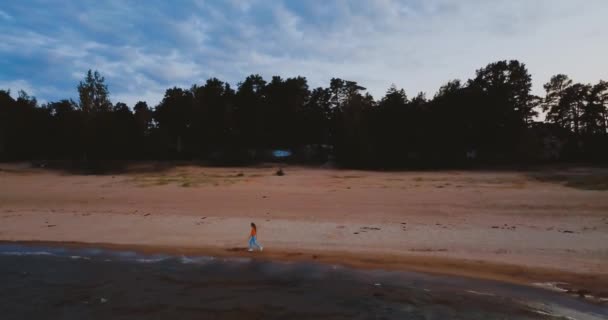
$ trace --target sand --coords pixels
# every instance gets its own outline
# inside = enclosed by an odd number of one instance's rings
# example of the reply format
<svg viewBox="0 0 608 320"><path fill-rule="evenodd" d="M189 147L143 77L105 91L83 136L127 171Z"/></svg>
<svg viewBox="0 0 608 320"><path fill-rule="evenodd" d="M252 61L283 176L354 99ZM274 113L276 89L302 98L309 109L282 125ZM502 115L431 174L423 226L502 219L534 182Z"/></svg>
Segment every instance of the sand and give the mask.
<svg viewBox="0 0 608 320"><path fill-rule="evenodd" d="M592 190L564 184L552 179L538 179L538 172L492 171L380 172L291 167L285 167L286 176L275 176L273 166L245 168L214 168L187 166L158 169L150 164L135 167L128 173L109 175L80 175L13 164L1 164L0 169L0 241L30 241L71 243L138 248L142 250L184 252L220 255L251 255L245 251L250 221L259 225L259 240L265 247L265 251L254 255L264 259L310 260L373 268L399 269L453 274L523 283L566 282L565 287L583 294L587 290L597 296L607 296L608 278L608 191ZM605 173L603 169L571 168L565 173L592 176Z"/></svg>

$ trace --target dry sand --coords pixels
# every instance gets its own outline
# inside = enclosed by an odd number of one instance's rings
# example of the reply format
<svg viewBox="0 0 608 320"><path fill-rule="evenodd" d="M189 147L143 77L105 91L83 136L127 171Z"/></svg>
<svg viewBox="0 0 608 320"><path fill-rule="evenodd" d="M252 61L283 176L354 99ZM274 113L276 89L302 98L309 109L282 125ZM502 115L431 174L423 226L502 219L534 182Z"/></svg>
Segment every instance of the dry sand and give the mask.
<svg viewBox="0 0 608 320"><path fill-rule="evenodd" d="M160 170L150 170L150 165L117 175L87 176L4 164L0 166L0 241L19 241L65 242L136 248L153 251L190 252L219 255L250 255L245 251L250 221L259 225L259 241L266 246L263 253L253 253L260 258L299 260L303 259L365 267L435 272L496 279L529 284L533 282L565 282L574 290L588 290L596 296L608 296L608 227L608 191L582 189L581 185L567 186L551 179L536 179L539 173L499 171L377 172L287 167L285 176L275 176L273 167L239 168L214 168L183 166ZM606 177L605 169L571 169L560 174Z"/></svg>

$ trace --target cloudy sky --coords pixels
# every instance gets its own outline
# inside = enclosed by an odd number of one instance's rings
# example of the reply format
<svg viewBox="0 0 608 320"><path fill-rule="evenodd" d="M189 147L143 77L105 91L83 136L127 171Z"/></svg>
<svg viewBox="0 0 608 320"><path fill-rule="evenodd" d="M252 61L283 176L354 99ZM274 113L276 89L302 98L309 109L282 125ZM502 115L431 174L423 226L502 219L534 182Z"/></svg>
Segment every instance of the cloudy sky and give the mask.
<svg viewBox="0 0 608 320"><path fill-rule="evenodd" d="M161 100L165 89L174 86L189 87L210 77L216 77L235 85L249 74L258 73L267 78L276 75L287 77L299 75L306 76L311 87L327 86L332 76L360 82L378 99L392 83L407 90L410 96L423 90L430 96L447 80L458 78L465 80L473 76L475 70L493 61L504 59L518 59L526 63L533 76L535 93L542 93L542 85L554 73L564 73L582 83L608 79L608 0L371 0L337 1L329 0L291 1L267 0L115 1L5 0L0 8L0 88L10 89L15 95L18 89L23 89L43 102L77 97L76 85L88 69L98 69L106 78L113 102L121 101L131 105L143 99L153 106Z"/></svg>

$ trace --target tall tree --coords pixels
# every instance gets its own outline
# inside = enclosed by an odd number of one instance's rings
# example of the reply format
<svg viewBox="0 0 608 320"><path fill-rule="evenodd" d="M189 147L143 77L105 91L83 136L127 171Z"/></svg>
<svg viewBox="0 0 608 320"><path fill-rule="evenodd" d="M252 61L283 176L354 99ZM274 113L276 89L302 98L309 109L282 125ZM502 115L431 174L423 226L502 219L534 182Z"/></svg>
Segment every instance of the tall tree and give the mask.
<svg viewBox="0 0 608 320"><path fill-rule="evenodd" d="M8 146L9 140L9 127L11 122L9 117L11 109L15 102L10 94L10 90L0 90L0 160L5 159L9 157L9 150Z"/></svg>
<svg viewBox="0 0 608 320"><path fill-rule="evenodd" d="M153 116L152 112L145 101L138 101L134 107L134 115L138 131L141 136L149 135L152 124Z"/></svg>
<svg viewBox="0 0 608 320"><path fill-rule="evenodd" d="M268 122L265 138L269 146L280 147L297 146L301 142L297 137L298 121L298 114L302 111L310 96L307 81L304 77L289 78L284 80L276 75L267 85L264 91L267 103L264 115Z"/></svg>
<svg viewBox="0 0 608 320"><path fill-rule="evenodd" d="M167 145L169 149L175 151L179 157L184 157L185 152L190 151L187 147L193 119L193 98L191 90L186 90L175 87L166 91L163 99L156 108L154 114L154 118L157 123L159 128L167 139Z"/></svg>
<svg viewBox="0 0 608 320"><path fill-rule="evenodd" d="M488 64L485 68L480 69L476 71L476 77L469 81L469 86L479 89L486 93L494 104L495 111L496 115L500 115L506 121L511 121L515 124L523 125L531 122L532 118L537 115L534 103L535 99L531 93L532 83L532 79L525 65L516 60L509 61L500 61Z"/></svg>
<svg viewBox="0 0 608 320"><path fill-rule="evenodd" d="M547 113L547 120L557 124L563 128L573 131L575 135L579 136L584 126L583 117L586 108L587 100L591 86L574 82L565 75L560 74L552 77L550 81L544 85L546 95L542 105L543 110ZM590 120L594 117L586 116Z"/></svg>
<svg viewBox="0 0 608 320"><path fill-rule="evenodd" d="M264 118L264 114L267 107L267 100L265 95L266 81L258 74L248 76L243 82L239 83L237 91L235 95L235 111L236 133L238 138L237 143L240 146L252 148L268 146L268 142L264 139L266 130L269 124L267 119Z"/></svg>
<svg viewBox="0 0 608 320"><path fill-rule="evenodd" d="M608 134L608 82L602 81L592 86L588 86L587 99L587 104L583 111L582 118L585 128L586 135L604 135Z"/></svg>
<svg viewBox="0 0 608 320"><path fill-rule="evenodd" d="M329 89L320 87L318 87L311 92L310 97L303 107L303 108L298 117L301 121L298 127L298 131L301 135L299 139L303 144L328 144L330 140L331 102L330 103L331 95Z"/></svg>
<svg viewBox="0 0 608 320"><path fill-rule="evenodd" d="M376 156L375 162L380 165L389 166L398 166L399 163L405 163L410 147L410 143L414 137L411 134L410 118L408 112L410 111L408 107L409 101L404 89L397 89L393 84L387 91L385 95L379 102L377 107L370 114L370 133Z"/></svg>
<svg viewBox="0 0 608 320"><path fill-rule="evenodd" d="M52 129L50 133L51 147L54 152L54 157L58 159L76 159L82 154L84 141L82 135L84 127L82 111L78 110L78 106L73 100L60 100L62 101L48 103L45 108L49 109L52 116L51 123Z"/></svg>
<svg viewBox="0 0 608 320"><path fill-rule="evenodd" d="M97 71L93 71L89 69L84 80L79 82L78 89L80 100L80 108L86 113L93 113L103 111L109 111L112 105L109 99L109 92L106 84L105 83L105 78Z"/></svg>
<svg viewBox="0 0 608 320"><path fill-rule="evenodd" d="M563 74L559 74L551 77L550 81L543 86L546 92L544 100L541 106L543 111L547 113L546 118L551 122L558 124L560 127L570 129L571 121L569 106L564 100L564 97L567 89L572 86L573 81Z"/></svg>
<svg viewBox="0 0 608 320"><path fill-rule="evenodd" d="M330 81L330 91L331 95L330 100L332 108L333 134L333 141L335 148L337 158L345 164L361 166L369 162L372 156L371 139L369 132L369 123L368 113L375 104L373 98L368 94L362 94L365 88L352 81L343 80L338 78L335 78Z"/></svg>
<svg viewBox="0 0 608 320"><path fill-rule="evenodd" d="M499 161L507 161L511 158L518 156L517 147L536 113L535 109L537 100L531 93L531 77L525 65L516 60L500 61L489 64L485 67L476 71L476 77L468 81L468 88L474 92L470 97L475 99L470 101L476 111L473 115L475 118L474 122L480 129L479 133L483 137L480 141L480 147L485 155Z"/></svg>
<svg viewBox="0 0 608 320"><path fill-rule="evenodd" d="M212 149L222 149L225 145L229 144L232 137L232 131L233 127L232 118L232 108L234 97L234 93L229 84L223 82L216 78L209 78L203 86L194 86L192 90L193 94L195 107L194 111L196 120L194 124L196 134L201 143Z"/></svg>

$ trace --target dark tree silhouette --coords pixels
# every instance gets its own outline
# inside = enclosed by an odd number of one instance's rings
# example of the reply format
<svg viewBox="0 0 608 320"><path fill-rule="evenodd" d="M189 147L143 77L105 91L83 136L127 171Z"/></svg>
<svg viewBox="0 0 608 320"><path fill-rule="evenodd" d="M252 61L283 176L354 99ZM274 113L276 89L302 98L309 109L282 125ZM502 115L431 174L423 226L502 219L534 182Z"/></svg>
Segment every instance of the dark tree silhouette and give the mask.
<svg viewBox="0 0 608 320"><path fill-rule="evenodd" d="M593 84L576 83L563 74L554 75L544 87L546 94L542 99L531 93L532 79L524 63L513 60L493 62L480 69L467 81L453 80L440 87L430 100L424 92L408 97L405 90L392 86L377 102L358 82L335 78L331 79L328 87L318 87L311 91L305 77L282 78L275 76L268 82L259 75L250 75L233 90L229 84L215 78L186 89L176 87L166 90L163 100L154 108L141 101L131 108L122 102L111 104L104 77L96 71L89 70L78 86L79 101L65 100L39 105L35 98L22 91L14 98L9 91L0 90L0 160L64 160L85 165L90 169L99 169L106 160L166 159L211 160L223 163L242 163L267 160L270 149L290 149L296 161L324 161L332 154L340 165L367 168L441 167L496 163L519 164L537 161L608 161L608 83L604 81ZM537 121L538 110L543 112L545 122Z"/></svg>
<svg viewBox="0 0 608 320"><path fill-rule="evenodd" d="M58 102L53 102L46 105L49 110L51 115L51 120L50 143L53 154L52 158L57 159L66 159L77 160L83 153L83 147L85 142L82 136L84 129L83 113L78 109L78 105L73 100L62 100Z"/></svg>
<svg viewBox="0 0 608 320"><path fill-rule="evenodd" d="M111 107L111 103L109 100L109 93L105 82L105 78L100 75L98 71L88 70L85 80L80 82L77 88L79 93L81 109L86 113L92 113L104 111L108 111Z"/></svg>
<svg viewBox="0 0 608 320"><path fill-rule="evenodd" d="M154 119L158 124L158 128L166 140L163 142L167 151L175 157L181 158L188 157L188 153L191 151L187 145L190 141L189 140L191 132L192 123L194 119L193 106L193 96L191 91L175 87L167 90L163 99L154 112Z"/></svg>
<svg viewBox="0 0 608 320"><path fill-rule="evenodd" d="M264 94L264 90L266 86L266 81L259 75L250 75L243 82L238 84L238 89L235 96L235 110L234 114L236 127L236 145L242 148L249 148L264 147L263 143L264 133L266 129L267 121L264 117L266 109L266 98Z"/></svg>
<svg viewBox="0 0 608 320"><path fill-rule="evenodd" d="M608 85L604 80L595 85L575 83L565 75L560 74L552 77L548 83L544 85L546 96L542 104L542 108L547 114L548 121L571 133L567 143L567 157L578 159L582 158L589 159L606 158L607 134L608 134L606 116L608 109L607 97L608 93Z"/></svg>

